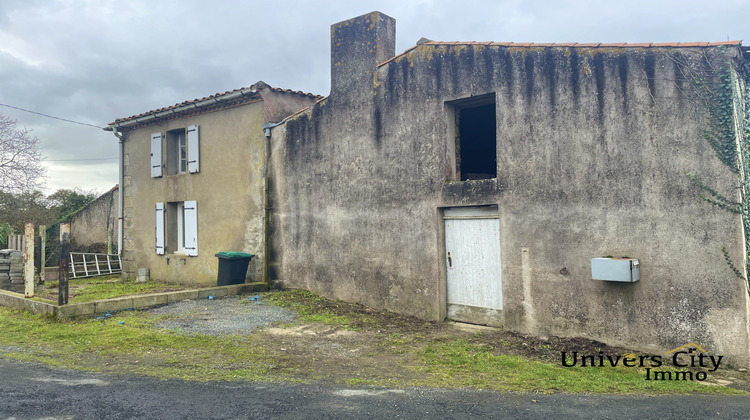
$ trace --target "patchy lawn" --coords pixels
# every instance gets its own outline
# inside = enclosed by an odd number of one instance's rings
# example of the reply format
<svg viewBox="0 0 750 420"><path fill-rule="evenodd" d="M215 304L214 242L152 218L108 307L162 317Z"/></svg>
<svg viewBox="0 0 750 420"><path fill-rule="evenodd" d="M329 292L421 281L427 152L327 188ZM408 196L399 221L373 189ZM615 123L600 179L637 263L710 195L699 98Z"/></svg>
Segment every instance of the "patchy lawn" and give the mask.
<svg viewBox="0 0 750 420"><path fill-rule="evenodd" d="M181 285L153 280L145 282L138 282L134 279L122 279L118 273L114 275L101 276L69 280L69 303L79 303L125 296L174 291L212 287L212 284L192 285ZM58 297L58 281L48 282L41 287L36 288L34 295L38 298L56 302Z"/></svg>
<svg viewBox="0 0 750 420"><path fill-rule="evenodd" d="M321 298L308 292L287 291L200 301L189 314L152 310L119 312L107 319L55 320L0 308L0 357L36 361L69 368L193 380L294 381L308 382L322 380L353 385L459 387L492 389L513 392L558 392L631 394L744 393L731 387L706 385L693 381L645 381L645 370L638 368L567 368L561 366L561 351L577 351L588 354L623 354L630 351L590 340L552 337L545 340L488 328L449 323L435 323ZM186 333L194 323L202 323L202 328L251 318L253 310L277 306L294 312L297 316L243 334L221 335ZM709 381L725 380L738 387L748 387L748 373L722 369L709 373Z"/></svg>

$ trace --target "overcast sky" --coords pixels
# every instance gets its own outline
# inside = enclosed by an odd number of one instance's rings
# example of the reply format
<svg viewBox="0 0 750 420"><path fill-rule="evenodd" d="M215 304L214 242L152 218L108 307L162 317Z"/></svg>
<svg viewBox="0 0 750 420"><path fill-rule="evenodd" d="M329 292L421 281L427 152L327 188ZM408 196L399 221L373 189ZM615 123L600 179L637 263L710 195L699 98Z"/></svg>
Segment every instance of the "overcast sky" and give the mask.
<svg viewBox="0 0 750 420"><path fill-rule="evenodd" d="M114 119L249 85L261 80L273 86L327 95L330 87L329 62L330 25L377 9L397 20L397 53L413 46L422 36L437 41L587 42L672 42L746 40L750 45L750 1L538 1L408 1L278 1L272 2L229 0L0 0L0 103L104 127ZM76 187L103 192L117 183L117 140L112 134L98 129L46 118L1 106L0 112L17 120L39 138L48 174L45 192Z"/></svg>

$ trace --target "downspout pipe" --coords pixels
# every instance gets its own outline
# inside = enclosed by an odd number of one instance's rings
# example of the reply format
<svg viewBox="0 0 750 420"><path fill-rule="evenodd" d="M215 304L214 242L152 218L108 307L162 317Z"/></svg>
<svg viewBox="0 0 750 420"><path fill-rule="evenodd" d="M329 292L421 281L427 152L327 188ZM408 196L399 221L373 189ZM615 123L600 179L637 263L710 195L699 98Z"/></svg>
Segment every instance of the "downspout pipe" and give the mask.
<svg viewBox="0 0 750 420"><path fill-rule="evenodd" d="M270 263L269 259L270 255L270 242L269 226L271 214L271 209L269 206L269 168L271 148L270 145L272 128L282 124L282 122L276 123L268 123L263 125L263 132L266 139L264 143L264 150L265 158L263 170L264 188L263 198L264 206L263 229L263 250L264 254L263 259L263 281L271 286L270 268Z"/></svg>
<svg viewBox="0 0 750 420"><path fill-rule="evenodd" d="M106 131L111 131L118 138L119 148L118 182L118 240L117 255L122 256L123 240L124 196L124 135L118 132L114 127L110 126L103 129Z"/></svg>

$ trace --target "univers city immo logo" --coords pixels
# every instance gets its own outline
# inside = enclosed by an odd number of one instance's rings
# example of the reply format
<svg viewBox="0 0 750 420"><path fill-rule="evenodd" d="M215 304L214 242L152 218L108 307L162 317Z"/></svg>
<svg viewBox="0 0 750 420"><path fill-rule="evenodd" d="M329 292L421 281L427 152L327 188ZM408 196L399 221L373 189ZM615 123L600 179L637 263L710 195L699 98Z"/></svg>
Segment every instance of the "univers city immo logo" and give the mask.
<svg viewBox="0 0 750 420"><path fill-rule="evenodd" d="M619 354L606 354L600 350L597 354L581 354L577 351L570 352L566 351L561 351L561 362L563 367L591 367L598 368L611 367L640 368L645 369L645 380L671 381L676 380L694 380L701 381L706 380L710 372L715 372L720 366L724 356L709 354L699 345L692 342L667 352L663 355L637 355L633 353Z"/></svg>

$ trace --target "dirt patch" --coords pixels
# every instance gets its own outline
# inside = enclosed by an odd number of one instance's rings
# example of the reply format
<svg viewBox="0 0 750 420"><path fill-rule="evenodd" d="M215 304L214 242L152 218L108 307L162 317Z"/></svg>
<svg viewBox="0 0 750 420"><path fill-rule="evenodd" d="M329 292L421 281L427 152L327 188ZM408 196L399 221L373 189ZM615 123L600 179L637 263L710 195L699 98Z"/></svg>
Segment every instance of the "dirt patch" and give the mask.
<svg viewBox="0 0 750 420"><path fill-rule="evenodd" d="M645 354L634 349L611 346L601 342L578 337L536 337L480 326L448 322L430 322L358 305L323 299L311 294L285 294L282 300L279 294L264 293L254 302L248 302L249 297L203 300L184 304L194 308L171 320L184 332L215 327L219 333L227 333L223 324L232 323L235 332L246 328L253 331L254 345L261 346L268 358L287 377L303 381L320 379L357 384L401 385L428 378L430 374L424 370L420 357L427 345L449 344L461 340L467 344L485 349L496 355L519 355L531 360L561 366L561 352L577 351L581 354L602 354L621 355L629 353ZM746 372L726 370L711 373L711 381L716 384L750 389L750 378ZM269 315L269 311L282 309L274 305L283 305L286 315L281 318ZM291 313L298 313L298 317L286 316Z"/></svg>

